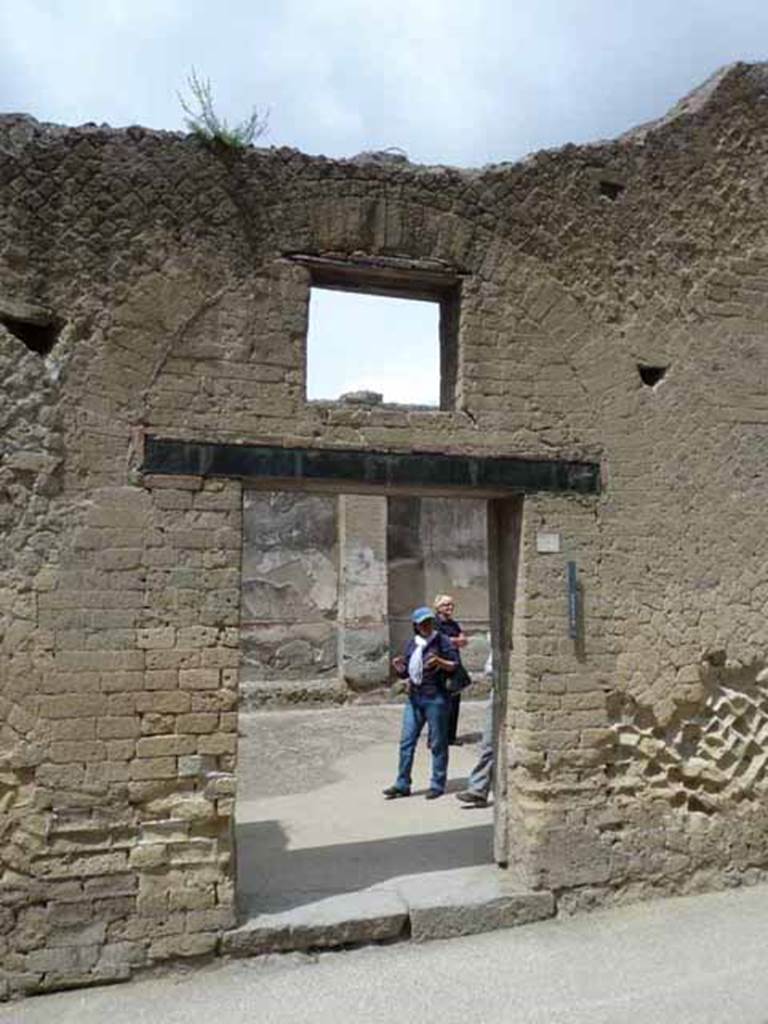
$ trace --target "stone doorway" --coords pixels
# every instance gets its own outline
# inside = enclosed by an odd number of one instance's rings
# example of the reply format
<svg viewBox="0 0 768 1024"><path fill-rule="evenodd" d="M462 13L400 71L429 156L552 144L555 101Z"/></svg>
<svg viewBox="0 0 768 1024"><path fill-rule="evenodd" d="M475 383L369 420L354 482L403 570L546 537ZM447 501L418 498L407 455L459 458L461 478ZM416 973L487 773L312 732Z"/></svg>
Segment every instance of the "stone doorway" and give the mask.
<svg viewBox="0 0 768 1024"><path fill-rule="evenodd" d="M506 718L511 665L515 663L514 678L526 678L526 634L518 606L524 608L525 592L522 583L518 600L518 578L524 579L522 528L524 495L540 493L594 494L598 487L598 466L594 463L426 452L388 452L346 449L302 448L182 441L149 437L145 441L144 471L152 477L233 478L243 487L273 491L454 500L470 497L487 501L489 613L494 661L493 723L496 782L493 807L493 855L485 866L460 869L472 877L448 871L417 874L416 890L366 893L372 903L361 913L358 905L349 912L338 904L346 894L333 898L334 909L319 899L299 921L292 910L256 915L224 938L222 947L226 952L251 954L279 949L293 949L404 936L441 937L515 924L553 913L552 895L543 890L531 891L515 870L527 871L528 842L523 810L508 798L507 750L515 735ZM436 883L425 906L422 886L429 875ZM278 831L272 826L273 847L277 845L277 861L283 860ZM240 609L240 593L230 595ZM235 764L238 778L242 777L242 763ZM511 813L515 828L507 828Z"/></svg>
<svg viewBox="0 0 768 1024"><path fill-rule="evenodd" d="M312 907L327 912L352 897L363 906L385 902L400 883L419 885L425 875L508 861L505 808L466 808L451 795L463 787L476 758L492 687L484 674L493 619L497 666L505 665L513 598L521 499L494 501L464 497L274 491L246 487L243 494L244 532L241 619L242 653L240 732L236 840L240 913L246 919ZM379 791L393 780L403 702L393 693L390 658L401 649L410 629L407 612L415 605L429 602L442 591L457 598L457 615L471 641L463 659L475 682L464 698L458 731L463 744L451 748L448 795L428 805L421 798L429 775L425 734L414 767L414 798L388 804ZM505 688L496 686L496 737L506 735ZM512 552L513 572L498 580L499 553L506 565Z"/></svg>

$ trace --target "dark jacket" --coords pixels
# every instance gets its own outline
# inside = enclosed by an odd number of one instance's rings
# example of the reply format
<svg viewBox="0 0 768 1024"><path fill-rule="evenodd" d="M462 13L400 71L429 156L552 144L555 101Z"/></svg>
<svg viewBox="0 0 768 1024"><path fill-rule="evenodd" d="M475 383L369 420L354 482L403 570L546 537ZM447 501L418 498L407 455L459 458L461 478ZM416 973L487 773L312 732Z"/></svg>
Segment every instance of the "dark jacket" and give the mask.
<svg viewBox="0 0 768 1024"><path fill-rule="evenodd" d="M436 621L436 627L439 632L450 638L454 638L460 636L463 632L461 625L455 620L451 618L447 619L443 619L437 616ZM456 651L458 660L461 661L459 648L452 648Z"/></svg>
<svg viewBox="0 0 768 1024"><path fill-rule="evenodd" d="M423 652L423 661L426 662L430 655L435 654L456 664L459 660L457 652L446 635L438 630L433 635L428 642ZM446 672L439 668L428 669L425 664L423 669L422 684L418 687L413 688L426 697L433 696L438 692L446 693L445 684ZM405 661L405 671L398 672L399 678L408 679L408 663L416 645L414 636L407 643L403 656Z"/></svg>
<svg viewBox="0 0 768 1024"><path fill-rule="evenodd" d="M456 637L462 634L463 631L461 625L455 620L451 618L444 619L437 615L436 620L436 628L442 633L449 637Z"/></svg>

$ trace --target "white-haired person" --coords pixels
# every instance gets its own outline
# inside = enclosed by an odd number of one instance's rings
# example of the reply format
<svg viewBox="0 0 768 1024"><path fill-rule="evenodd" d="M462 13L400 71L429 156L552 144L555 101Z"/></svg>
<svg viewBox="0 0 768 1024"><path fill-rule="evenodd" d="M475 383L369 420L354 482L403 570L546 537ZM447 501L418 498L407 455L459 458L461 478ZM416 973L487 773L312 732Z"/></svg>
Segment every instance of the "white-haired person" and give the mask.
<svg viewBox="0 0 768 1024"><path fill-rule="evenodd" d="M444 794L446 786L448 762L448 721L449 695L446 688L446 678L456 670L459 662L456 650L445 635L437 630L434 610L425 606L413 610L411 618L414 632L402 655L394 658L392 664L399 678L408 679L408 697L404 709L399 753L398 772L395 783L382 792L387 799L411 796L412 768L417 743L424 726L428 723L432 739L431 746L432 772L426 799L434 799Z"/></svg>
<svg viewBox="0 0 768 1024"><path fill-rule="evenodd" d="M437 630L447 637L456 652L460 663L461 651L469 642L459 622L454 619L455 601L451 595L440 594L435 597L434 602ZM449 745L460 745L461 741L457 736L461 697L460 693L449 694L449 708L448 741Z"/></svg>

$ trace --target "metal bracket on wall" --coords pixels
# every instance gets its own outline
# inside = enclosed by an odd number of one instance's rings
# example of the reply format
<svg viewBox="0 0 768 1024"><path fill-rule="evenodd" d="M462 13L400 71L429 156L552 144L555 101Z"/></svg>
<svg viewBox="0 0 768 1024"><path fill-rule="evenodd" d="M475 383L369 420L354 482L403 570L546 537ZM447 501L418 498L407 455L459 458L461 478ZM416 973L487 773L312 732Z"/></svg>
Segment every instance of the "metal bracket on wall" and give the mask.
<svg viewBox="0 0 768 1024"><path fill-rule="evenodd" d="M575 561L568 561L567 566L568 619L568 634L570 639L577 640L579 633L579 587L578 582L577 569Z"/></svg>

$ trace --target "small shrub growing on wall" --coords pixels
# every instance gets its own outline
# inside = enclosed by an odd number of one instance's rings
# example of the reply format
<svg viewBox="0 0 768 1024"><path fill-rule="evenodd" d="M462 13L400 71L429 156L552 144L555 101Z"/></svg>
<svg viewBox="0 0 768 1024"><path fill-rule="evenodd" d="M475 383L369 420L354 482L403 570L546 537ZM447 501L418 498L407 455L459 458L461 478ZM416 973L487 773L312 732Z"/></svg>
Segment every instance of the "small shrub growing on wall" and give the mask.
<svg viewBox="0 0 768 1024"><path fill-rule="evenodd" d="M268 115L262 115L255 107L248 119L230 127L226 120L218 115L214 107L210 79L201 79L193 69L187 80L192 97L190 102L179 92L179 100L186 115L185 124L190 131L207 144L217 144L236 149L244 148L252 144L267 131Z"/></svg>

